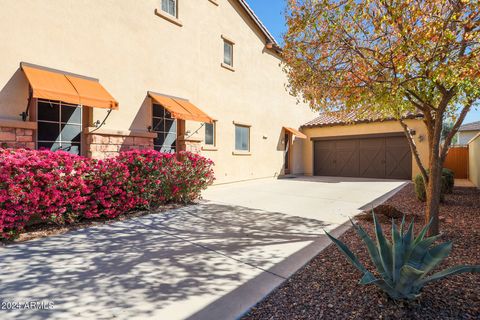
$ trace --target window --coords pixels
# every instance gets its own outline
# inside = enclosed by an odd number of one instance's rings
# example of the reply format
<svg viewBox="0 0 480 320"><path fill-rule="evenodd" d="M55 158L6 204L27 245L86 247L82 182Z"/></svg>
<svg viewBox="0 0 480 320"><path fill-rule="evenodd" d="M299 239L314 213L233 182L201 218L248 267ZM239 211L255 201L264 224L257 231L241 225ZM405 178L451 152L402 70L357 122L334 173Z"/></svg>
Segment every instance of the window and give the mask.
<svg viewBox="0 0 480 320"><path fill-rule="evenodd" d="M224 40L224 64L233 67L233 43L230 42L226 40Z"/></svg>
<svg viewBox="0 0 480 320"><path fill-rule="evenodd" d="M161 152L172 153L176 152L177 128L177 124L176 120L172 118L170 113L164 108L160 105L156 104L153 104L152 121L152 131L157 133L159 135L154 140L154 149Z"/></svg>
<svg viewBox="0 0 480 320"><path fill-rule="evenodd" d="M162 9L165 13L166 12L172 16L177 17L177 0L162 0Z"/></svg>
<svg viewBox="0 0 480 320"><path fill-rule="evenodd" d="M82 112L82 107L57 101L49 101L39 100L37 103L37 121L38 125L37 134L37 149L48 149L53 151L62 150L74 154L81 155Z"/></svg>
<svg viewBox="0 0 480 320"><path fill-rule="evenodd" d="M215 123L205 123L205 145L214 146L215 146Z"/></svg>
<svg viewBox="0 0 480 320"><path fill-rule="evenodd" d="M250 127L238 125L235 125L235 150L244 151L249 151L250 147L249 145L250 135Z"/></svg>

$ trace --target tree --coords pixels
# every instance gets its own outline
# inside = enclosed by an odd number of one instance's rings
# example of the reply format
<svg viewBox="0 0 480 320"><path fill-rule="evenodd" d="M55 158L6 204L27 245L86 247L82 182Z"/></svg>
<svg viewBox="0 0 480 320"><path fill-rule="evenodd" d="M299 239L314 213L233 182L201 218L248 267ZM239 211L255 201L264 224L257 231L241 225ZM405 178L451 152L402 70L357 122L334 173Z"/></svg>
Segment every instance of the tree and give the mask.
<svg viewBox="0 0 480 320"><path fill-rule="evenodd" d="M289 88L292 94L310 103L311 108L326 111L340 111L373 114L398 119L406 135L413 155L427 184L426 223L433 219L430 234L439 234L438 212L440 203L441 171L450 143L469 110L478 104L480 95L480 0L300 0L288 0L286 15L288 30L284 37L285 45L283 52L284 67L289 79ZM427 129L430 153L428 163L422 163L409 127L404 120L404 115L421 112ZM455 124L442 145L441 140L442 125L445 118L456 114Z"/></svg>

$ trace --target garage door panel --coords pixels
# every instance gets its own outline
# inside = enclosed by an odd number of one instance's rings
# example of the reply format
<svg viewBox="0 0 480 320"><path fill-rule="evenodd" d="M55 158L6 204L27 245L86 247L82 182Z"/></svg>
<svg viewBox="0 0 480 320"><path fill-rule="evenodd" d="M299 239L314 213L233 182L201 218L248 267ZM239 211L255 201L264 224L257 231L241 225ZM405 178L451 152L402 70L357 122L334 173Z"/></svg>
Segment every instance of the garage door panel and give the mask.
<svg viewBox="0 0 480 320"><path fill-rule="evenodd" d="M336 166L336 174L334 175L340 176L351 177L355 177L359 176L359 161L358 144L358 140L340 140L336 142L335 150Z"/></svg>
<svg viewBox="0 0 480 320"><path fill-rule="evenodd" d="M388 137L386 141L386 177L394 179L410 179L411 175L412 167L412 160L411 151L406 138L402 137Z"/></svg>
<svg viewBox="0 0 480 320"><path fill-rule="evenodd" d="M331 176L336 174L335 163L335 141L319 141L314 144L314 152L315 170L314 175L320 175Z"/></svg>
<svg viewBox="0 0 480 320"><path fill-rule="evenodd" d="M379 178L385 177L385 138L373 138L369 139L360 139L359 145L360 173L360 177Z"/></svg>
<svg viewBox="0 0 480 320"><path fill-rule="evenodd" d="M406 138L402 136L389 137L388 135L381 137L342 139L334 140L316 141L314 144L314 175L374 178L411 179L412 159L410 149Z"/></svg>

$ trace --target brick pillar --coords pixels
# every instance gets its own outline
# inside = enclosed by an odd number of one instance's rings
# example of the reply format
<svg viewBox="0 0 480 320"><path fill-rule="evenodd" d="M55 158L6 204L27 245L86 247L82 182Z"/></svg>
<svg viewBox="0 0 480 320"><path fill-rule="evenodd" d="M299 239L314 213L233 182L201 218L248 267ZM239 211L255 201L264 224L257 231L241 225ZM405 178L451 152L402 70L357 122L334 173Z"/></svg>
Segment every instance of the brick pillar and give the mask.
<svg viewBox="0 0 480 320"><path fill-rule="evenodd" d="M178 140L178 151L188 151L193 153L200 154L201 152L201 146L202 140L200 139L196 139L184 137L180 137Z"/></svg>
<svg viewBox="0 0 480 320"><path fill-rule="evenodd" d="M185 120L177 119L177 151L186 151L194 153L199 154L201 153L201 149L202 139L197 136L190 136L186 135L186 124Z"/></svg>
<svg viewBox="0 0 480 320"><path fill-rule="evenodd" d="M27 122L12 120L0 120L0 147L13 148L22 148L35 149L34 134L34 130L36 127L36 122Z"/></svg>
<svg viewBox="0 0 480 320"><path fill-rule="evenodd" d="M122 151L125 151L133 149L153 149L153 140L156 135L155 133L145 132L140 132L142 133L127 131L99 130L93 131L94 128L87 130L86 144L87 156L88 157L99 159L117 155Z"/></svg>

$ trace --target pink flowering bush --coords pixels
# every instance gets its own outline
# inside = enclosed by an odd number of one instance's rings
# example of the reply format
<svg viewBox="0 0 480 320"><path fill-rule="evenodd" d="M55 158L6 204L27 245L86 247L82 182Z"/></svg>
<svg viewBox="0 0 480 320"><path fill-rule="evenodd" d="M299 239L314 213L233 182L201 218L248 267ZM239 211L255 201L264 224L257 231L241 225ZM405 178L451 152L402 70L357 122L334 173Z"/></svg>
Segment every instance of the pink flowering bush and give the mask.
<svg viewBox="0 0 480 320"><path fill-rule="evenodd" d="M128 183L128 189L138 207L149 209L171 200L169 185L172 178L171 176L175 174L175 169L177 161L174 154L161 153L153 150L133 150L120 153L116 158L117 163L127 166L130 176Z"/></svg>
<svg viewBox="0 0 480 320"><path fill-rule="evenodd" d="M188 203L200 197L201 191L205 189L214 182L213 161L189 152L178 152L179 161L176 154L161 153L153 150L133 150L122 153L116 157L116 162L124 164L129 168L130 178L128 181L128 187L129 191L135 199L137 206L145 208L153 208L163 203L167 202Z"/></svg>
<svg viewBox="0 0 480 320"><path fill-rule="evenodd" d="M88 158L85 162L77 161L77 157L64 152L53 153L48 151L14 150L6 149L0 149L0 231L3 237L12 237L29 221L33 218L62 224L74 221L81 213L88 191L88 187L80 177L91 168ZM6 235L4 230L8 230Z"/></svg>
<svg viewBox="0 0 480 320"><path fill-rule="evenodd" d="M113 158L108 158L104 160L94 160L89 172L85 174L82 178L85 182L88 188L88 195L83 212L83 217L89 219L102 217L109 218L114 218L137 207L136 199L129 190L127 186L130 182L130 174L126 165L119 163Z"/></svg>
<svg viewBox="0 0 480 320"><path fill-rule="evenodd" d="M198 198L202 190L212 183L214 179L211 161L201 156L186 152L182 152L177 155L165 154L151 150L135 150L124 152L116 157L103 160L95 160L69 154L65 152L53 152L46 150L0 149L0 238L15 238L27 223L40 221L67 224L83 219L103 218L114 218L129 211L136 209L154 208L168 202L190 202Z"/></svg>
<svg viewBox="0 0 480 320"><path fill-rule="evenodd" d="M188 203L200 197L202 191L212 184L215 179L213 170L212 168L213 164L212 160L208 159L197 154L181 151L179 154L180 161L174 172L170 177L171 178L170 182L171 200L177 202L184 203Z"/></svg>

